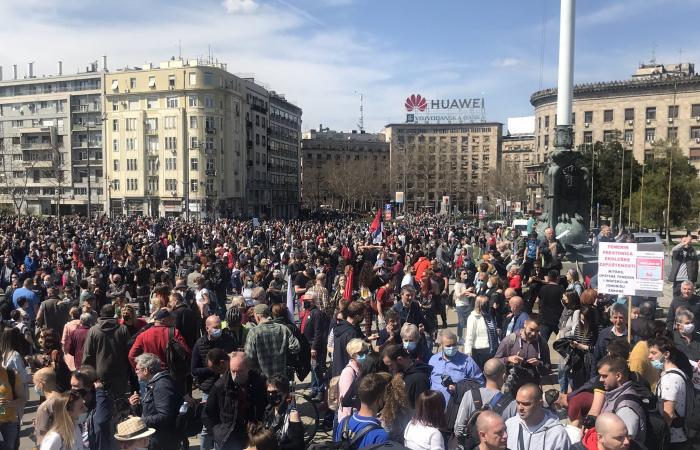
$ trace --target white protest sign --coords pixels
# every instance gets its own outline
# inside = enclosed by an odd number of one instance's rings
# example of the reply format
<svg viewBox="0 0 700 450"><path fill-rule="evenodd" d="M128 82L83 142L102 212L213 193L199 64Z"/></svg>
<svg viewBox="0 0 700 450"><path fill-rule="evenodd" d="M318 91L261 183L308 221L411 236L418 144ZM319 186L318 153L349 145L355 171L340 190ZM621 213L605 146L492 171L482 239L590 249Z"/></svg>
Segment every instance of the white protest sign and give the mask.
<svg viewBox="0 0 700 450"><path fill-rule="evenodd" d="M606 294L621 295L635 295L636 283L636 244L619 243L609 242L602 242L599 244L598 273L598 282L599 292Z"/></svg>

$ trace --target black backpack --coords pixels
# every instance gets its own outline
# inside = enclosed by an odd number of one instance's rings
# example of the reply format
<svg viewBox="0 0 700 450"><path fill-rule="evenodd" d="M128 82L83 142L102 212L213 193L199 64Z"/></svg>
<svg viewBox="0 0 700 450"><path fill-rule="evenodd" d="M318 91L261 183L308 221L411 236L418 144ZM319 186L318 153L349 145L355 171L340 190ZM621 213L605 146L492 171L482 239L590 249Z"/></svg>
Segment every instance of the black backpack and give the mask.
<svg viewBox="0 0 700 450"><path fill-rule="evenodd" d="M637 393L626 393L619 396L614 402L612 411L616 411L620 402L628 400L638 403L642 408L644 412L644 417L640 417L640 422L644 421L646 428L644 446L648 449L661 450L665 450L669 447L670 441L670 429L666 422L658 410L657 405L657 399L656 395L652 393L648 385L640 382L634 382L633 388Z"/></svg>
<svg viewBox="0 0 700 450"><path fill-rule="evenodd" d="M480 440L476 428L476 421L482 411L489 410L501 415L503 412L513 400L513 396L509 393L498 393L490 400L488 404L484 404L482 399L480 390L478 388L470 390L474 406L474 411L467 421L465 429L465 435L462 437L458 437L462 449L471 450L480 444Z"/></svg>
<svg viewBox="0 0 700 450"><path fill-rule="evenodd" d="M175 338L175 327L169 327L169 339L165 351L168 368L170 373L174 380L183 380L189 372L191 365L186 348L179 342Z"/></svg>
<svg viewBox="0 0 700 450"><path fill-rule="evenodd" d="M359 449L359 444L368 433L374 430L382 428L378 425L373 423L368 424L358 432L354 434L348 430L349 419L353 416L349 416L344 419L343 426L339 442L332 441L328 441L316 444L313 444L308 447L309 450L355 450Z"/></svg>
<svg viewBox="0 0 700 450"><path fill-rule="evenodd" d="M201 433L203 427L202 414L203 416L204 405L200 399L195 399L189 395L185 395L182 400L188 404L187 412L179 412L176 421L176 427L178 431L180 431L183 437L193 437Z"/></svg>
<svg viewBox="0 0 700 450"><path fill-rule="evenodd" d="M474 389L479 389L480 385L477 381L469 379L465 379L455 383L455 393L450 398L447 405L445 413L447 426L449 430L453 430L456 420L462 399L465 393Z"/></svg>

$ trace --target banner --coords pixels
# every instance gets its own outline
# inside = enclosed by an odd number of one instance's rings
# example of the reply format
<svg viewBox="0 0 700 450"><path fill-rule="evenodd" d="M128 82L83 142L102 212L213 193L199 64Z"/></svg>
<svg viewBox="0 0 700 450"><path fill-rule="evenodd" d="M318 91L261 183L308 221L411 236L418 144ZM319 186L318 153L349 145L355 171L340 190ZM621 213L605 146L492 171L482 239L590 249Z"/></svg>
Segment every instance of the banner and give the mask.
<svg viewBox="0 0 700 450"><path fill-rule="evenodd" d="M655 251L655 249L639 248L640 244L630 243L601 242L599 246L598 259L598 289L600 293L616 295L644 296L661 297L663 289L663 271L664 255L663 251Z"/></svg>
<svg viewBox="0 0 700 450"><path fill-rule="evenodd" d="M387 221L391 221L392 219L392 205L390 204L385 204L384 207L384 220Z"/></svg>

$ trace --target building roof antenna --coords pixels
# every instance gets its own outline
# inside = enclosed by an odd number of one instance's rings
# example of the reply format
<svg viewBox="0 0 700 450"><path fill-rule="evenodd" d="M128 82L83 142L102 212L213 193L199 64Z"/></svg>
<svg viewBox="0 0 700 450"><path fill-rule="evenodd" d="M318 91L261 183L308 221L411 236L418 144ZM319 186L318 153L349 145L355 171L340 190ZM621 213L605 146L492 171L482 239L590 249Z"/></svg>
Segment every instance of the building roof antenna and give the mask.
<svg viewBox="0 0 700 450"><path fill-rule="evenodd" d="M363 93L359 93L360 95L360 112L359 121L357 125L360 132L360 133L364 132L364 116L363 97ZM354 92L357 93L357 91Z"/></svg>

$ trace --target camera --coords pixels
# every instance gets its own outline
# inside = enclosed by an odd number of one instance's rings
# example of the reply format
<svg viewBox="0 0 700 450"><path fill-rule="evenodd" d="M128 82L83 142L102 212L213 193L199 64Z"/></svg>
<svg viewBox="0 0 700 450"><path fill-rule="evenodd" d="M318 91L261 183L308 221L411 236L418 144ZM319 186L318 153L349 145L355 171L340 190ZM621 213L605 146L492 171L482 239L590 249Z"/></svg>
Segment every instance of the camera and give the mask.
<svg viewBox="0 0 700 450"><path fill-rule="evenodd" d="M441 385L447 388L451 385L455 385L455 383L452 379L450 375L445 374L441 375Z"/></svg>

